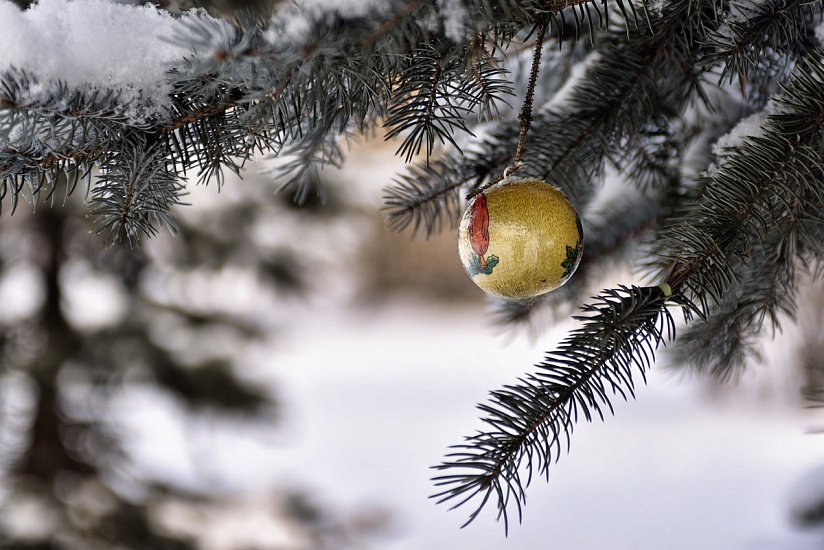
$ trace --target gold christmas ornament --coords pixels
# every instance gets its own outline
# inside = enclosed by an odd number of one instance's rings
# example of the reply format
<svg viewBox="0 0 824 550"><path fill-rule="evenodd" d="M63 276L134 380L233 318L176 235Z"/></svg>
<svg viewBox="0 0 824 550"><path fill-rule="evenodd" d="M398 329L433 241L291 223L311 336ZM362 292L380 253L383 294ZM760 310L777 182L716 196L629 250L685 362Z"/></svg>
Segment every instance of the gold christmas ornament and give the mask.
<svg viewBox="0 0 824 550"><path fill-rule="evenodd" d="M580 261L583 250L583 234L580 220L575 209L561 190L541 180L533 178L508 178L473 197L461 220L459 228L459 254L465 270L476 285L489 294L506 299L526 299L550 292L560 287L572 276Z"/></svg>

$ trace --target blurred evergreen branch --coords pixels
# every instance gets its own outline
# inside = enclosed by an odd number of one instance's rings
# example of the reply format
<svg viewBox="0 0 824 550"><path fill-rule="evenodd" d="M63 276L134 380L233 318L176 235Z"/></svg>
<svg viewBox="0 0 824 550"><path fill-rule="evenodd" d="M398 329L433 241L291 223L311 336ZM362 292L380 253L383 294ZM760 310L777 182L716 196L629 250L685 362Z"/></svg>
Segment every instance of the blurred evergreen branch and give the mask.
<svg viewBox="0 0 824 550"><path fill-rule="evenodd" d="M10 265L32 265L33 278L43 278L43 303L13 319L4 304L0 343L0 433L4 442L0 458L5 494L0 502L0 545L4 548L122 548L140 550L148 548L193 549L209 536L199 523L188 532L180 523L165 524L165 506L172 505L198 517L223 518L239 497L233 495L229 506L211 471L198 483L145 467L135 450L146 443L130 423L144 413L128 409L149 393L152 405L174 404L165 421L184 424L207 422L210 431L223 425L230 430L254 429L269 435L280 427L280 402L270 385L251 380L241 371L249 352L272 335L258 312L239 311L229 299L204 295L199 284L225 269L254 276L257 303L301 294L308 285L299 267L307 260L294 258L289 250L255 243L256 221L293 206L282 204L270 181L266 191L249 187L249 194L222 207L216 221L203 211L194 218L180 217L176 239L157 238L148 246L133 250L125 240L104 248L92 230L91 219L78 216L76 199L59 208L39 208L32 216L3 221L3 241L17 244L0 249L0 282L6 284ZM316 548L361 548L363 539L380 529L368 521L387 523L379 508L344 514L293 487L274 486L257 488L271 495L270 517L292 529L294 539L315 541ZM108 323L86 326L76 318L76 287L94 276L114 282L124 303L122 314ZM134 156L112 154L112 187L135 181L126 168L133 167ZM201 449L203 435L188 434L180 443L189 452L216 451L211 445ZM16 524L25 508L36 511L37 532L28 533ZM107 303L105 292L90 299L95 306ZM158 167L146 159L136 164L166 170L163 158ZM67 182L60 178L55 193L63 196ZM14 407L22 398L31 400L31 406ZM311 222L325 226L329 213ZM295 509L295 498L305 503L304 509ZM78 263L89 271L77 274Z"/></svg>

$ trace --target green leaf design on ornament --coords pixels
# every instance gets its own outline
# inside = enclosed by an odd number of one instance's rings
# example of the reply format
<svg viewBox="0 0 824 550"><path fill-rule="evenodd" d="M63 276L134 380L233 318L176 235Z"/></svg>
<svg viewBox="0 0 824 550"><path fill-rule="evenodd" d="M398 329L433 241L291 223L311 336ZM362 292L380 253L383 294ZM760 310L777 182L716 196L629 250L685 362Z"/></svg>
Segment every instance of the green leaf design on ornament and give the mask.
<svg viewBox="0 0 824 550"><path fill-rule="evenodd" d="M574 248L566 245L566 259L560 264L565 270L562 276L565 279L571 276L576 266L576 262L578 258L580 249L580 242Z"/></svg>
<svg viewBox="0 0 824 550"><path fill-rule="evenodd" d="M486 259L482 256L473 253L467 269L468 274L473 277L480 274L489 275L492 273L494 267L499 264L499 259L497 256L493 255Z"/></svg>
<svg viewBox="0 0 824 550"><path fill-rule="evenodd" d="M491 274L494 267L498 265L499 261L498 257L492 254L486 261L486 269L482 270L482 274L483 273L487 275Z"/></svg>

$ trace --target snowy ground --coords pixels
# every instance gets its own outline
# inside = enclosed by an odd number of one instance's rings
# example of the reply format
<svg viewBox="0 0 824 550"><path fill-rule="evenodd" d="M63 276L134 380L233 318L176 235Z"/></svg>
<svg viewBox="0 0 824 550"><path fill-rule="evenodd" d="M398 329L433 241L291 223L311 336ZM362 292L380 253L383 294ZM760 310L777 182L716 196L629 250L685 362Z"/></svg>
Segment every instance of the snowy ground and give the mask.
<svg viewBox="0 0 824 550"><path fill-rule="evenodd" d="M591 425L578 424L570 453L553 468L551 482L535 481L529 490L523 525L515 525L507 539L488 513L465 529L459 529L467 510L448 511L427 498L432 492L430 466L439 462L446 449L479 426L474 404L484 400L488 391L512 380L551 347L553 335L536 343L519 338L509 341L494 334L479 305L452 308L409 302L365 310L322 306L294 319L255 376L272 384L286 401L284 427L276 441L259 439L255 432L202 431L199 435L176 433L162 407L142 407L136 420L155 441L138 452L142 463L179 479L229 478L234 486L254 491L277 484L304 485L342 508L386 506L396 514L393 534L376 545L383 550L526 549L738 549L757 550L821 548L822 534L794 530L789 519L791 504L810 489L801 480L824 462L824 436L808 433L824 424L819 411L795 412L780 399L717 402L706 399L698 386L657 372L646 387L640 387L637 401L617 406L616 417ZM186 438L209 449L207 461L179 447Z"/></svg>

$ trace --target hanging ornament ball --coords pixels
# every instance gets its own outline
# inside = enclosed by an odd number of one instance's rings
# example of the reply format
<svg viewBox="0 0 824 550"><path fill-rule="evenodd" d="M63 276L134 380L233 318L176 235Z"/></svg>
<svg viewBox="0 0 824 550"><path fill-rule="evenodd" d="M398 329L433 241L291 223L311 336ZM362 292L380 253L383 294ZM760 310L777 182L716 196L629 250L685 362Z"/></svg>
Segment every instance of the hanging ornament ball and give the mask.
<svg viewBox="0 0 824 550"><path fill-rule="evenodd" d="M466 271L476 285L489 294L506 299L526 299L550 292L560 287L572 276L580 261L583 250L583 233L578 213L560 189L539 179L529 178L520 179L510 178L485 190L472 198L459 226L459 255Z"/></svg>

